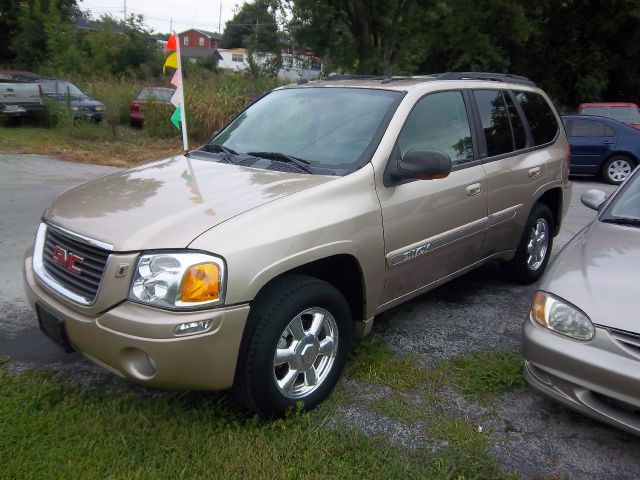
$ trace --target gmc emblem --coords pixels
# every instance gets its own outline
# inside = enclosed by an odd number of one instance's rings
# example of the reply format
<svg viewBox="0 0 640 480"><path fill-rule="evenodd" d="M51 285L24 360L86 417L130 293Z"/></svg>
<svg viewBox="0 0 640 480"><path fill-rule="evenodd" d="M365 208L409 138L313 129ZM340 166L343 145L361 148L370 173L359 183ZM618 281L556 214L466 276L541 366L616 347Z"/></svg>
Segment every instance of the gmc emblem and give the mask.
<svg viewBox="0 0 640 480"><path fill-rule="evenodd" d="M84 259L56 245L52 249L52 261L56 264L75 274L79 275L83 271L76 266L76 264L82 264Z"/></svg>

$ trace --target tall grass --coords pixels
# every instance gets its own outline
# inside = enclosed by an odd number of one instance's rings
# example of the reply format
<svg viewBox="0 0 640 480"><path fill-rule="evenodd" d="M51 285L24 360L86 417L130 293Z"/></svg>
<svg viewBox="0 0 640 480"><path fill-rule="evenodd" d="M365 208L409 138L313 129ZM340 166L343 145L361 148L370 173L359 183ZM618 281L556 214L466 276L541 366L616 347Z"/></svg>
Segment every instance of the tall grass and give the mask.
<svg viewBox="0 0 640 480"><path fill-rule="evenodd" d="M279 85L275 77L262 77L255 79L247 74L239 73L216 73L202 69L189 71L184 80L187 122L190 144L196 145L205 141L256 97ZM117 126L129 124L130 103L143 87L170 87L170 78L168 74L165 80L154 82L133 82L125 78L97 79L87 79L76 81L77 85L90 96L104 103L105 108L103 125L88 125L83 122L69 122L70 117L64 109L52 104L48 108L46 126L53 126L64 130L75 138L91 139L98 135L117 140ZM145 116L144 127L146 135L152 138L167 138L178 137L180 133L169 120L173 110L173 106L157 102L146 102L143 108Z"/></svg>

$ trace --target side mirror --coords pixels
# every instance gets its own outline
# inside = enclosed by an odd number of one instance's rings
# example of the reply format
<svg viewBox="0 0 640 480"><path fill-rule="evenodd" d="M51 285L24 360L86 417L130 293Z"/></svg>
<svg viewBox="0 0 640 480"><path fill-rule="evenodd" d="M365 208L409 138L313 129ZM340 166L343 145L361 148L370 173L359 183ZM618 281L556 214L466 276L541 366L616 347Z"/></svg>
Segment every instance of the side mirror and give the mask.
<svg viewBox="0 0 640 480"><path fill-rule="evenodd" d="M446 178L450 173L452 168L452 164L448 154L437 150L421 150L415 149L408 152L400 159L394 161L393 156L389 163L388 176L392 184L396 185L415 180L428 180Z"/></svg>
<svg viewBox="0 0 640 480"><path fill-rule="evenodd" d="M606 196L605 192L598 190L589 190L583 193L581 197L581 202L587 207L597 211L599 210L606 200Z"/></svg>

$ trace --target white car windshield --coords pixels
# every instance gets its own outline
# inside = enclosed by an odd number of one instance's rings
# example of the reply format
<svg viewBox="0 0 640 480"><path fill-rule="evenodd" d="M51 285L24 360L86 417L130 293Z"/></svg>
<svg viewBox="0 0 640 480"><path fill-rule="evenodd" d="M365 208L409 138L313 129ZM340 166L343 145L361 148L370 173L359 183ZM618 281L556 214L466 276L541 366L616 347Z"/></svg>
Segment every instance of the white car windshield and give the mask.
<svg viewBox="0 0 640 480"><path fill-rule="evenodd" d="M633 222L639 222L637 226L640 226L640 175L636 174L627 181L620 193L612 202L603 216L603 220L608 221L615 221L619 219L626 220Z"/></svg>
<svg viewBox="0 0 640 480"><path fill-rule="evenodd" d="M362 156L376 138L381 127L393 107L402 96L401 92L378 89L319 87L304 87L276 90L254 104L237 117L229 126L213 139L212 144L221 146L239 153L260 152L275 152L303 159L313 166L344 169L357 168Z"/></svg>

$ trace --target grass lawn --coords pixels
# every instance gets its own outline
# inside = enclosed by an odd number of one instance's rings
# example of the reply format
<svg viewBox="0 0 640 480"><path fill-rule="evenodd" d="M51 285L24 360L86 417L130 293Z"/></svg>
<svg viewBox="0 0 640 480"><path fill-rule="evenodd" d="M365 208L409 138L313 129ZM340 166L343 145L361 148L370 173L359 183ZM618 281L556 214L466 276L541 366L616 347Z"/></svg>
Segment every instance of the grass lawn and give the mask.
<svg viewBox="0 0 640 480"><path fill-rule="evenodd" d="M177 137L172 139L149 138L143 130L137 130L126 126L118 127L115 141L105 125L88 125L84 124L67 129L59 128L41 128L24 125L13 127L0 127L0 153L30 153L56 156L64 160L122 167L129 167L181 153L181 143Z"/></svg>
<svg viewBox="0 0 640 480"><path fill-rule="evenodd" d="M383 437L369 436L332 421L341 407L360 402L341 386L328 401L310 413L296 413L285 419L269 422L250 416L225 395L177 392L142 398L129 392L106 392L95 389L79 389L52 373L32 372L11 375L0 367L0 478L260 478L358 478L377 479L417 478L440 479L509 479L518 477L500 471L489 453L488 439L464 418L451 417L435 409L406 402L394 402L393 417L410 424L416 417L425 428L421 438L434 439L444 446L436 450L426 447L410 451L391 444ZM395 396L411 388L414 393L432 389L444 374L430 375L435 384L406 357L397 356L375 339L360 341L346 374L350 381L371 381L393 387ZM467 370L459 368L452 381L459 381ZM393 378L398 376L410 379L397 384ZM449 371L450 366L441 368L440 372ZM504 358L497 369L504 369Z"/></svg>

